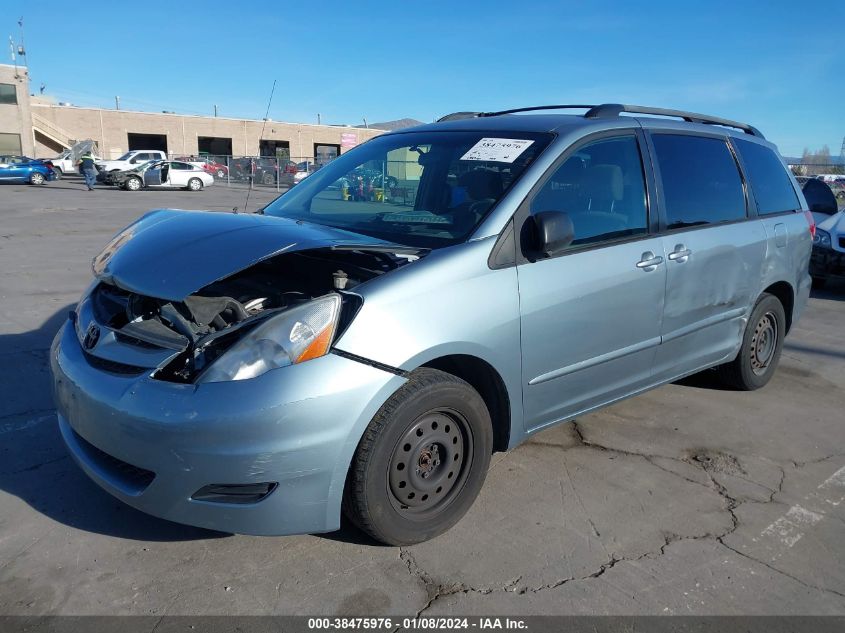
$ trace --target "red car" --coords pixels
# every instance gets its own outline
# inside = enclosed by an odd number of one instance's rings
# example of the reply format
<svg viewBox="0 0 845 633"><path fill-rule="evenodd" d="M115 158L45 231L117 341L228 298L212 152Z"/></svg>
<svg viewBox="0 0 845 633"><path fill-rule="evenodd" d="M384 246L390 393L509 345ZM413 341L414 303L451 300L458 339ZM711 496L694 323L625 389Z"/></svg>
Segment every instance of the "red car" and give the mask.
<svg viewBox="0 0 845 633"><path fill-rule="evenodd" d="M217 178L223 178L227 176L229 171L226 165L207 158L181 157L176 159L176 160L197 165L207 173Z"/></svg>

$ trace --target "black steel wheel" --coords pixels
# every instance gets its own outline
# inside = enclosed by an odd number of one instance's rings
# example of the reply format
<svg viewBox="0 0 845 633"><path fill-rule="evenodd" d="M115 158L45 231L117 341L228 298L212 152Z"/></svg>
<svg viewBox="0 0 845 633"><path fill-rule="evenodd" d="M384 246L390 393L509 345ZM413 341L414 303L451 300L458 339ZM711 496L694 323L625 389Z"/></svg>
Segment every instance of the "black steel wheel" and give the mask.
<svg viewBox="0 0 845 633"><path fill-rule="evenodd" d="M450 374L424 367L411 373L408 381L382 407L370 423L358 446L349 472L344 498L344 511L357 526L379 541L394 545L406 545L430 539L444 532L457 523L471 506L484 481L492 452L492 427L487 407L477 392L466 382Z"/></svg>
<svg viewBox="0 0 845 633"><path fill-rule="evenodd" d="M399 514L416 520L437 514L441 509L449 504L460 491L472 464L472 435L468 424L461 412L445 409L435 409L425 414L410 426L394 448L389 470L389 488L393 507Z"/></svg>
<svg viewBox="0 0 845 633"><path fill-rule="evenodd" d="M723 381L729 385L741 390L754 390L763 387L772 377L779 361L785 334L786 319L783 306L778 298L765 292L760 298L751 314L745 329L741 349L734 360L718 368Z"/></svg>

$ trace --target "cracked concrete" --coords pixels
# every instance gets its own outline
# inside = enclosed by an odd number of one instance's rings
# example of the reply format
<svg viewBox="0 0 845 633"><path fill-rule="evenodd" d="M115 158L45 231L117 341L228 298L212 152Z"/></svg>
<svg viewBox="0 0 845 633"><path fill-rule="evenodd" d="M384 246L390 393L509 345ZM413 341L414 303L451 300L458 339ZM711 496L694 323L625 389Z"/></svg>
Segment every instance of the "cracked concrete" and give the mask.
<svg viewBox="0 0 845 633"><path fill-rule="evenodd" d="M89 279L89 259L110 235L146 208L188 205L182 193L97 191L80 209L75 190L6 186L0 207L6 238L0 245L0 552L0 614L340 614L845 614L845 502L845 431L842 422L845 352L840 329L845 310L845 284L815 296L787 342L779 371L768 388L751 394L724 390L708 375L696 376L541 433L511 453L495 455L482 495L461 523L436 540L407 548L379 547L349 527L331 535L272 538L233 536L167 523L132 510L96 488L66 456L54 422L46 363L51 337ZM242 192L220 190L190 196L189 204L225 209L237 205Z"/></svg>

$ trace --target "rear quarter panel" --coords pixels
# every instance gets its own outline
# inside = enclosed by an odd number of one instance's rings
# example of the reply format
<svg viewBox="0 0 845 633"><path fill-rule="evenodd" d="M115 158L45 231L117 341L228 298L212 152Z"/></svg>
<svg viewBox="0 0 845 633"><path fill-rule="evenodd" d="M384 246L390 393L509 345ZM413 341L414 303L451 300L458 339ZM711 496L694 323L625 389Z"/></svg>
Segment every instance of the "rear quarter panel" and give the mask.
<svg viewBox="0 0 845 633"><path fill-rule="evenodd" d="M809 260L812 248L812 239L806 218L802 212L765 216L760 218L767 235L767 245L762 274L760 292L775 283L785 281L791 285L794 293L794 303L792 317L793 324L797 321L803 311L809 296L811 281L808 271Z"/></svg>

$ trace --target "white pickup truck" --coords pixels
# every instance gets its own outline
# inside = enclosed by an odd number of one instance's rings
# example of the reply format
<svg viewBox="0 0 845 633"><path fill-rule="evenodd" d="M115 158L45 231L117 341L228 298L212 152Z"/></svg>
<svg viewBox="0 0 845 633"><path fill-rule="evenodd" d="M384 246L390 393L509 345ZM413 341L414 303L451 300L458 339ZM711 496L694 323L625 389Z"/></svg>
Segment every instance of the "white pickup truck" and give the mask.
<svg viewBox="0 0 845 633"><path fill-rule="evenodd" d="M101 172L107 172L130 169L134 167L150 160L166 160L167 156L165 152L158 150L132 150L115 160L96 160L95 163Z"/></svg>
<svg viewBox="0 0 845 633"><path fill-rule="evenodd" d="M91 151L95 161L100 160L96 153L96 144L90 140L78 142L55 158L49 159L53 165L57 180L67 173L73 173L77 171L76 165L84 152Z"/></svg>

